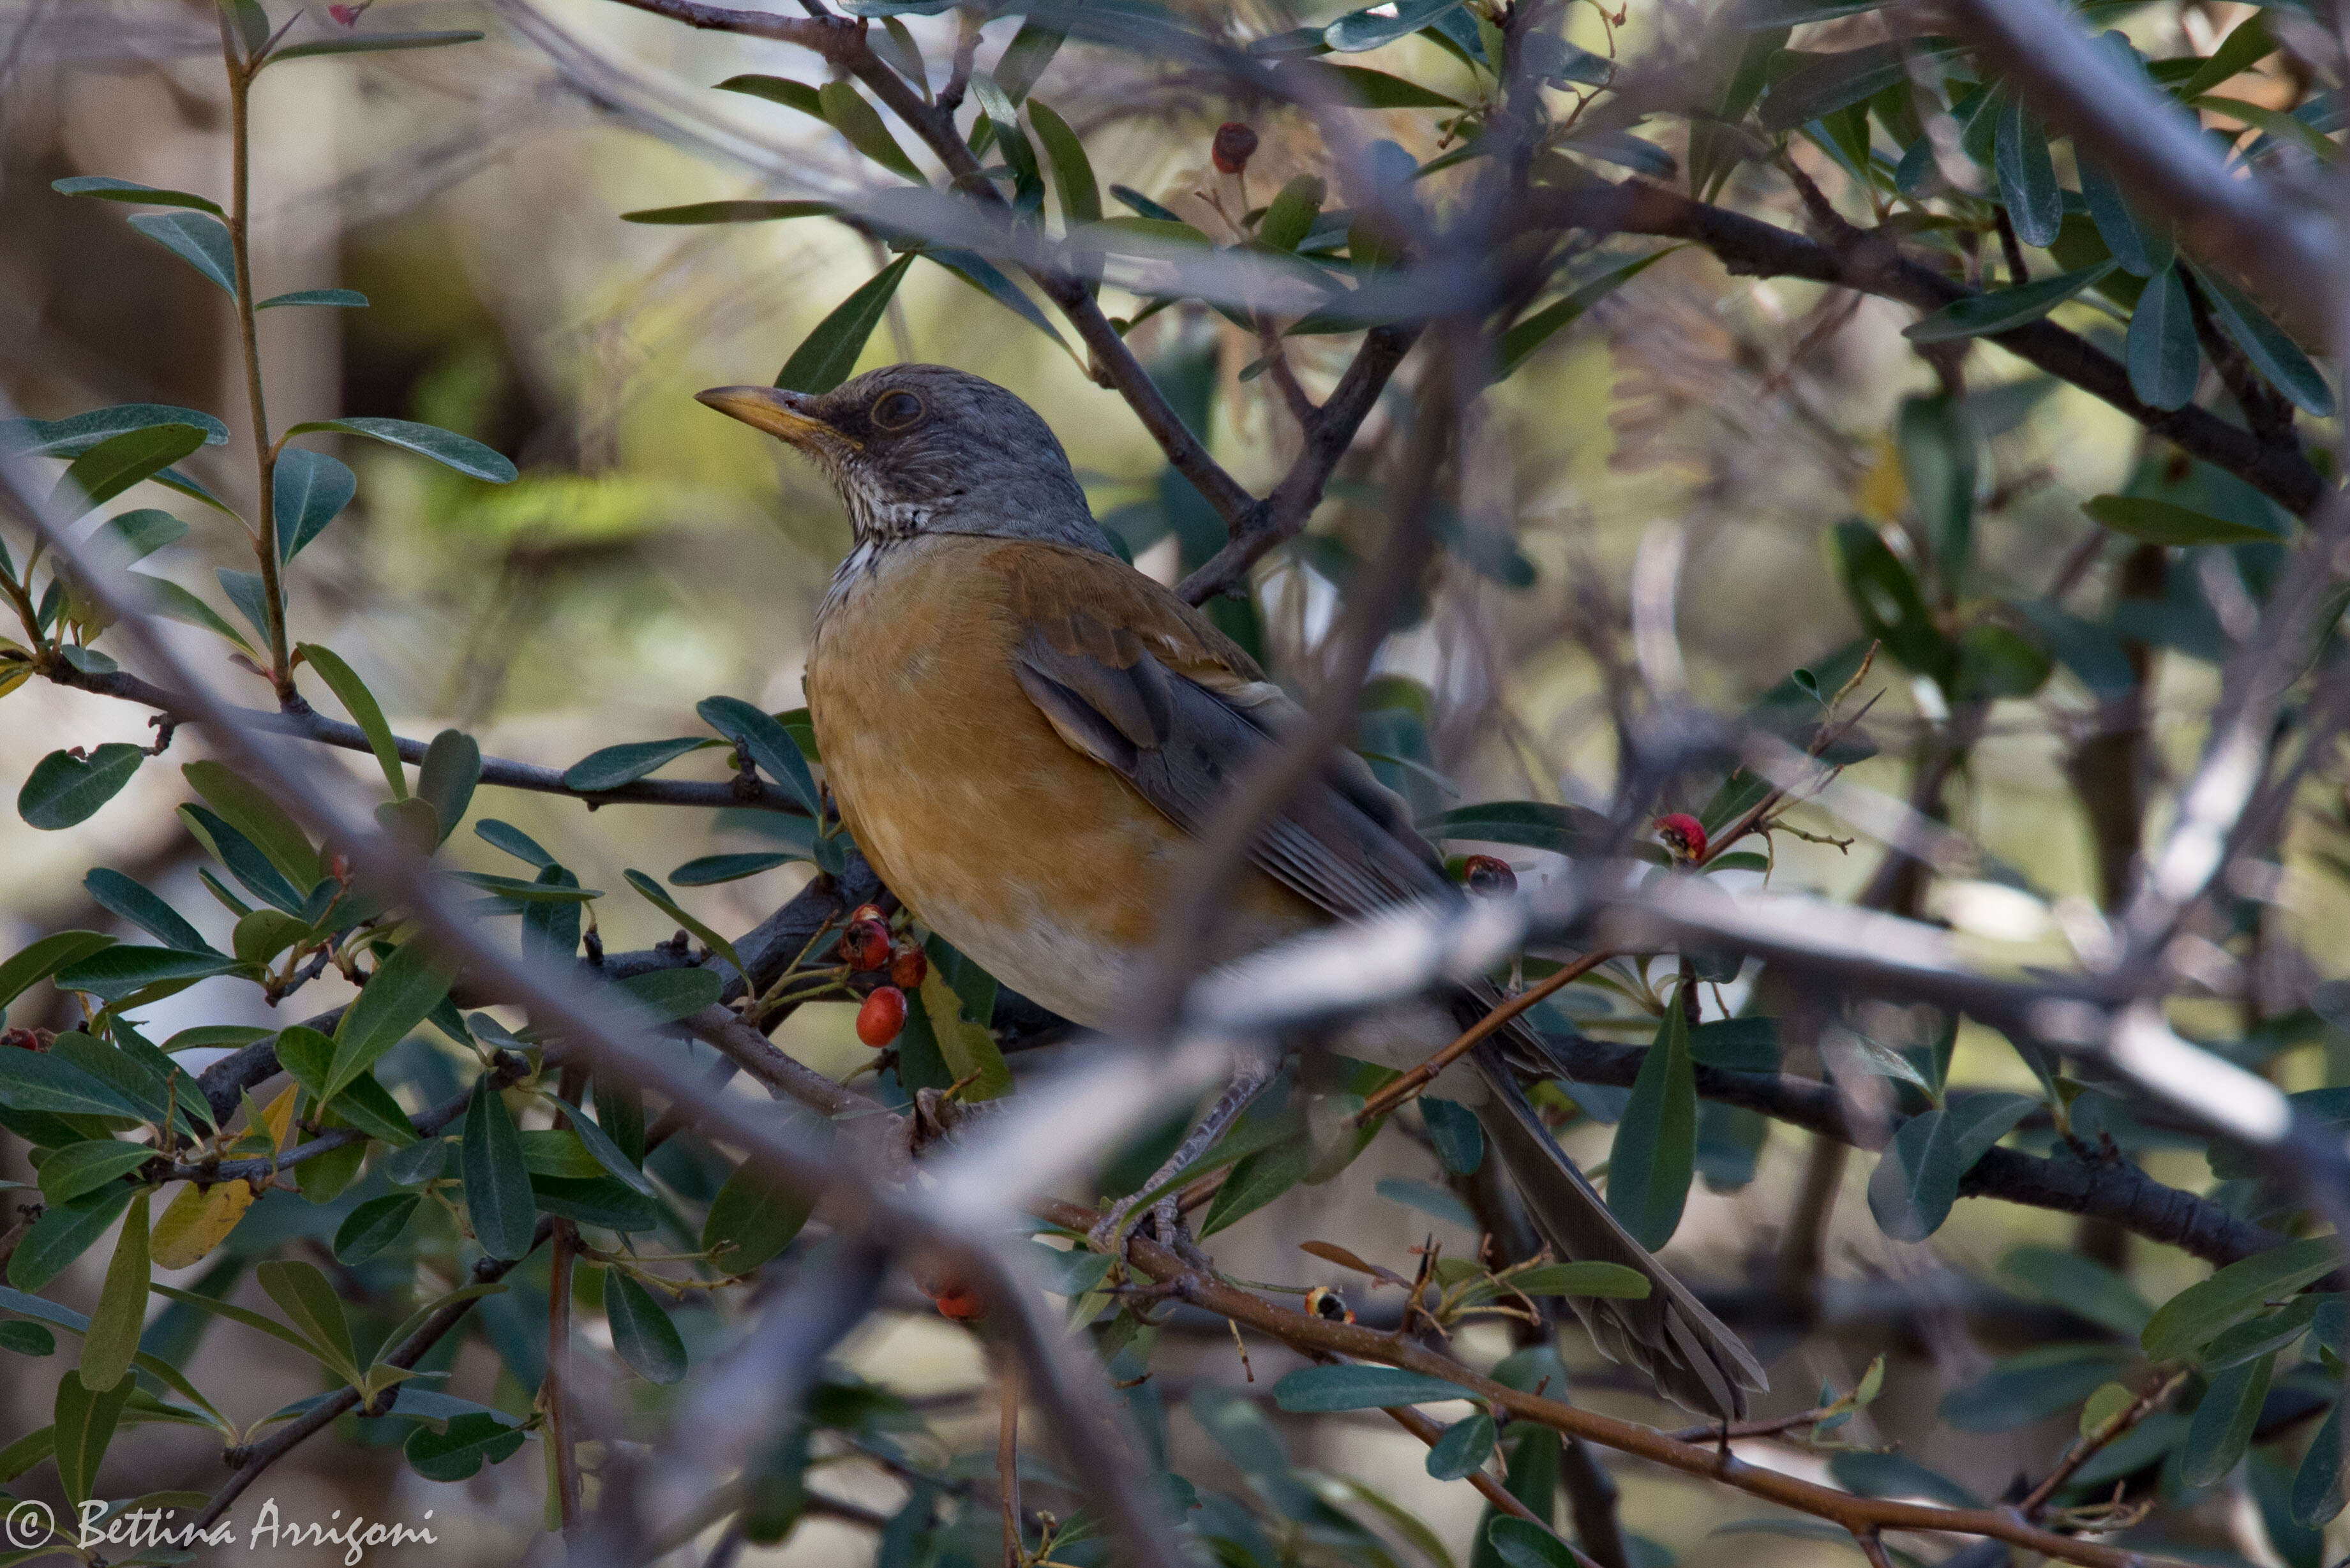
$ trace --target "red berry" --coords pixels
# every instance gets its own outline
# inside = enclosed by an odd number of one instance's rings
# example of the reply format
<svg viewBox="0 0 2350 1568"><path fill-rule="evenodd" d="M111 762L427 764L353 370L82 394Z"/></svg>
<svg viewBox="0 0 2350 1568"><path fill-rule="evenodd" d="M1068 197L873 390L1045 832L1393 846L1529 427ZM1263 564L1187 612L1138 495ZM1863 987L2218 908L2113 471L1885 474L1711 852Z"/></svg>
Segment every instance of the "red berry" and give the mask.
<svg viewBox="0 0 2350 1568"><path fill-rule="evenodd" d="M346 27L355 26L367 6L363 4L356 6L343 4L331 4L327 8L329 14L337 23Z"/></svg>
<svg viewBox="0 0 2350 1568"><path fill-rule="evenodd" d="M1707 854L1708 839L1704 826L1693 816L1685 813L1672 813L1657 819L1654 827L1659 837L1677 860L1692 862L1702 860Z"/></svg>
<svg viewBox="0 0 2350 1568"><path fill-rule="evenodd" d="M850 912L847 921L852 925L861 922L869 921L887 924L887 916L879 905L868 902L858 906Z"/></svg>
<svg viewBox="0 0 2350 1568"><path fill-rule="evenodd" d="M1235 121L1227 121L1221 125L1215 133L1211 145L1211 157L1215 168L1222 173L1236 175L1243 171L1259 144L1258 134L1247 125Z"/></svg>
<svg viewBox="0 0 2350 1568"><path fill-rule="evenodd" d="M985 1310L984 1302L975 1290L959 1281L944 1285L933 1293L932 1298L941 1315L958 1321L969 1321L983 1316Z"/></svg>
<svg viewBox="0 0 2350 1568"><path fill-rule="evenodd" d="M897 987L885 985L872 992L859 1009L856 1026L858 1036L863 1043L875 1049L886 1047L899 1036L906 1019L908 1007L905 993Z"/></svg>
<svg viewBox="0 0 2350 1568"><path fill-rule="evenodd" d="M882 970L889 963L890 945L887 928L880 921L862 919L852 923L842 937L837 950L839 957L853 969L860 971Z"/></svg>
<svg viewBox="0 0 2350 1568"><path fill-rule="evenodd" d="M914 947L897 953L891 961L889 972L893 984L903 990L914 991L920 988L928 973L927 956L920 947Z"/></svg>
<svg viewBox="0 0 2350 1568"><path fill-rule="evenodd" d="M1505 861L1492 856L1473 855L1466 857L1462 870L1462 879L1468 890L1473 895L1483 897L1505 896L1516 892L1517 881L1514 871Z"/></svg>

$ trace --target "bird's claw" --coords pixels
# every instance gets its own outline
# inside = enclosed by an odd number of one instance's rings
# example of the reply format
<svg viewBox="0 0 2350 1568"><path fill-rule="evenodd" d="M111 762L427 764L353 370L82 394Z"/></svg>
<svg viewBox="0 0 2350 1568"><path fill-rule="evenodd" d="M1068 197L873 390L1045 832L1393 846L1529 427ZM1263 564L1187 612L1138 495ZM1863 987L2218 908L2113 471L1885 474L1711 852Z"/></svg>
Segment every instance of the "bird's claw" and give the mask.
<svg viewBox="0 0 2350 1568"><path fill-rule="evenodd" d="M1128 1241L1148 1224L1154 1239L1165 1246L1189 1255L1195 1251L1181 1224L1178 1194L1170 1192L1137 1220L1137 1204L1131 1197L1118 1200L1087 1234L1088 1244L1094 1251L1116 1257L1123 1257Z"/></svg>

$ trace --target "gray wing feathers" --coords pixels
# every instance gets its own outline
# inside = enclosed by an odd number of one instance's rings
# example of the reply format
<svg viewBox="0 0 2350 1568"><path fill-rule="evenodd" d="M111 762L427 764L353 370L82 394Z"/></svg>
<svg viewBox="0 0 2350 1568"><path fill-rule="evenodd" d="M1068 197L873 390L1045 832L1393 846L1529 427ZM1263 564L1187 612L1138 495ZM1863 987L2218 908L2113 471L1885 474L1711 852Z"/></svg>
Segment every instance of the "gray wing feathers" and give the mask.
<svg viewBox="0 0 2350 1568"><path fill-rule="evenodd" d="M1263 695L1246 708L1168 669L1129 633L1073 616L1058 639L1032 632L1016 654L1015 671L1024 690L1065 741L1126 777L1153 806L1187 832L1201 833L1232 774L1272 743L1297 713L1286 700ZM1651 1296L1638 1302L1575 1298L1572 1303L1603 1354L1648 1371L1667 1396L1694 1410L1743 1416L1743 1389L1768 1386L1753 1355L1622 1227L1543 1126L1517 1086L1513 1068L1547 1075L1540 1038L1515 1022L1474 1052L1473 1060L1492 1090L1480 1116L1544 1238L1565 1259L1611 1261L1640 1271L1653 1282ZM1413 831L1401 802L1352 753L1342 753L1320 787L1303 793L1262 836L1253 857L1265 873L1336 917L1357 917L1415 897L1457 896L1432 848ZM1481 1016L1499 1001L1488 986L1469 987L1460 1002Z"/></svg>

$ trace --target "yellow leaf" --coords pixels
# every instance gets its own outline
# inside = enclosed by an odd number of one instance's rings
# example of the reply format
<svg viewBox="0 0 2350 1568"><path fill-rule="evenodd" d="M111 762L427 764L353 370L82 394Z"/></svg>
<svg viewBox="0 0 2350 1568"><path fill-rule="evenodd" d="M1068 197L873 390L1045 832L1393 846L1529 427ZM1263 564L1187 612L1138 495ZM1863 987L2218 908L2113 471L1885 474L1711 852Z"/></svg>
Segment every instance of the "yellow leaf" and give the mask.
<svg viewBox="0 0 2350 1568"><path fill-rule="evenodd" d="M1873 463L1855 485L1853 498L1855 506L1873 522L1888 523L1898 519L1908 505L1908 498L1907 484L1890 436L1881 435L1876 440Z"/></svg>
<svg viewBox="0 0 2350 1568"><path fill-rule="evenodd" d="M955 1081L972 1080L962 1090L961 1098L973 1102L1000 1097L1012 1091L1012 1075L988 1029L962 1016L960 997L935 965L931 967L920 988L920 1001L931 1022L941 1054Z"/></svg>
<svg viewBox="0 0 2350 1568"><path fill-rule="evenodd" d="M289 1084L263 1112L264 1124L269 1135L274 1156L284 1154L291 1134L295 1109L300 1088L297 1084Z"/></svg>
<svg viewBox="0 0 2350 1568"><path fill-rule="evenodd" d="M2120 1383L2107 1382L2095 1390L2085 1403L2080 1417L2079 1428L2084 1437L2092 1434L2133 1405L2137 1397L2133 1390Z"/></svg>
<svg viewBox="0 0 2350 1568"><path fill-rule="evenodd" d="M192 1183L183 1184L155 1224L151 1247L151 1262L161 1270L184 1269L202 1260L226 1239L255 1200L256 1194L247 1180L236 1179L202 1190Z"/></svg>

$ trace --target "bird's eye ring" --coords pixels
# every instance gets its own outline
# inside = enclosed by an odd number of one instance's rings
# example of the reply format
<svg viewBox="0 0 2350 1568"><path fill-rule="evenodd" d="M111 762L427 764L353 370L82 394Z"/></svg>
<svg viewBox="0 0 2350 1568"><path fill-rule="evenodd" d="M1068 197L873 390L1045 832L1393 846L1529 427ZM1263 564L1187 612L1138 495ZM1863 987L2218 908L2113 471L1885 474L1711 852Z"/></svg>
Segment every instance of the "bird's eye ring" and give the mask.
<svg viewBox="0 0 2350 1568"><path fill-rule="evenodd" d="M870 418L875 426L886 431L899 431L909 428L919 421L925 411L922 400L913 393L902 390L894 390L883 394L871 408Z"/></svg>

